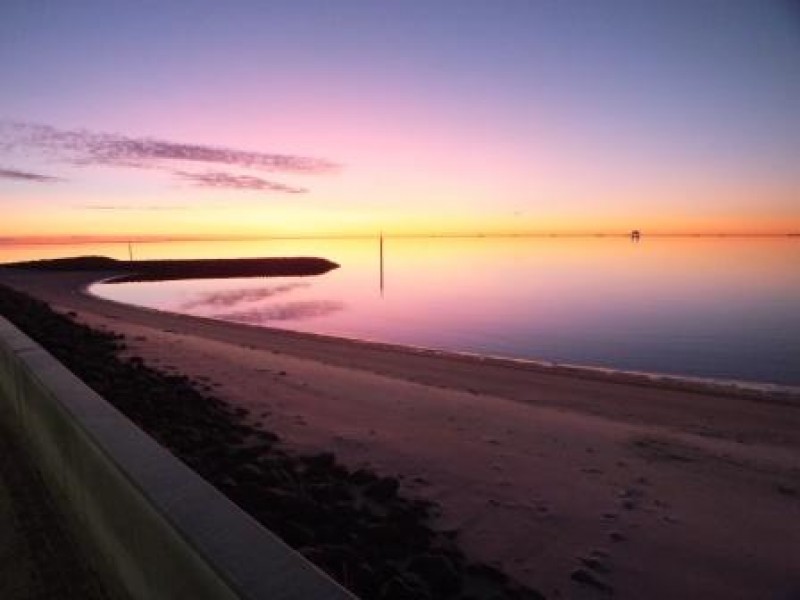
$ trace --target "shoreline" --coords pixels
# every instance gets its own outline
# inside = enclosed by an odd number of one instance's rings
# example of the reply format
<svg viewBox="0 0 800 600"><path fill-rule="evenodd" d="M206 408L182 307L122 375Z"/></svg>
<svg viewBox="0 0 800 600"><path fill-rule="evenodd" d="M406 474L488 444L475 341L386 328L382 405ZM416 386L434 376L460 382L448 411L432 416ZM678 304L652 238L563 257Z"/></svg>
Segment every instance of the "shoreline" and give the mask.
<svg viewBox="0 0 800 600"><path fill-rule="evenodd" d="M684 383L676 389L648 379L475 357L230 323L125 305L80 292L86 274L31 274L0 269L0 280L43 299L86 324L126 335L130 354L149 364L204 382L228 404L248 410L254 421L276 432L291 447L307 453L331 452L349 468L368 466L381 476L397 477L403 491L441 506L440 528L458 530L471 557L495 565L549 597L594 598L607 594L590 581L614 588L615 597L666 599L691 595L713 598L780 597L800 590L793 550L800 546L800 403L794 395L759 393Z"/></svg>
<svg viewBox="0 0 800 600"><path fill-rule="evenodd" d="M198 237L162 236L121 236L76 238L71 236L42 239L40 236L0 237L0 245L53 246L66 245L70 246L99 244L120 245L132 244L243 242L261 241L350 239L354 240L373 239L379 236L373 233L363 234L338 234L333 233L320 235L246 236ZM619 238L630 239L631 231L611 232L511 232L481 233L477 232L451 233L398 233L384 232L384 238L410 239L465 238L598 238ZM768 239L773 238L800 237L800 232L785 231L772 233L758 232L673 232L647 233L646 238L699 238L703 239L736 238Z"/></svg>
<svg viewBox="0 0 800 600"><path fill-rule="evenodd" d="M504 597L510 600L544 600L537 591L516 582L491 565L470 560L459 546L457 538L433 527L435 506L400 493L398 480L361 468L354 470L341 465L332 453L296 453L288 450L274 432L248 422L249 411L220 400L201 379L187 378L147 364L139 357L127 355L128 340L124 335L92 328L50 308L46 302L0 284L0 320L10 319L9 331L18 328L44 357L44 350L84 382L91 402L109 403L128 418L117 425L141 430L149 438L148 443L162 446L268 531L264 539L275 536L359 597L389 600L436 597L445 600L460 599L462 592L472 599ZM260 574L286 570L294 553L280 546L283 556L275 556L275 548L261 544L258 548L273 557L273 563L262 564ZM332 591L323 584L309 583L305 593ZM183 522L204 528L220 526L215 520L202 525L184 516ZM277 581L267 582L265 589L281 592L280 574ZM119 537L136 545L136 533L128 531ZM251 566L257 566L262 554L247 557ZM118 516L111 518L117 527L126 520ZM155 502L148 511L170 505ZM104 433L114 435L126 433L115 428ZM211 515L225 512L209 505ZM307 564L293 573L302 576ZM78 492L79 504L85 492Z"/></svg>
<svg viewBox="0 0 800 600"><path fill-rule="evenodd" d="M384 351L413 354L420 356L469 361L478 364L489 364L594 380L634 385L651 386L666 389L695 392L705 394L734 395L778 401L800 401L800 385L795 385L725 378L694 376L685 374L651 371L642 371L575 363L553 361L443 349L419 345L388 342L372 339L303 331L231 321L161 309L114 300L92 292L90 288L95 285L120 282L119 275L99 275L97 279L77 284L76 290L85 296L94 300L136 310L249 328L256 330L263 330L271 335L293 335L321 340L330 343L350 344Z"/></svg>

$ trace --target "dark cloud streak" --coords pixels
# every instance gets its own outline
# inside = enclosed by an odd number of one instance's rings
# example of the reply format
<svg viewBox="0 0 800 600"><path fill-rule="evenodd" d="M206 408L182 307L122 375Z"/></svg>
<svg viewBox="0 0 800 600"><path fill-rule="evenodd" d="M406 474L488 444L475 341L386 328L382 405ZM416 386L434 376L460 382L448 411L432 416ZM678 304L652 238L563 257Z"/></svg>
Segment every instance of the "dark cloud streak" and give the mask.
<svg viewBox="0 0 800 600"><path fill-rule="evenodd" d="M287 154L245 151L219 146L200 144L187 144L149 138L138 138L117 134L97 133L84 130L61 130L51 126L31 123L1 123L0 128L0 149L35 148L77 165L96 165L150 168L158 165L159 161L180 161L210 163L277 172L290 172L312 174L326 173L338 170L339 165L328 160Z"/></svg>
<svg viewBox="0 0 800 600"><path fill-rule="evenodd" d="M76 207L76 208L88 210L103 210L116 211L120 210L143 211L163 211L188 210L189 206L164 206L146 205L142 206L130 205L84 205Z"/></svg>
<svg viewBox="0 0 800 600"><path fill-rule="evenodd" d="M64 181L62 178L35 173L10 169L0 168L0 178L5 179L42 183L51 183Z"/></svg>
<svg viewBox="0 0 800 600"><path fill-rule="evenodd" d="M174 171L176 176L198 187L215 188L224 188L242 190L255 190L296 194L308 192L305 188L291 186L276 182L266 180L259 177L244 175L237 175L224 172L208 171L199 173L182 171Z"/></svg>

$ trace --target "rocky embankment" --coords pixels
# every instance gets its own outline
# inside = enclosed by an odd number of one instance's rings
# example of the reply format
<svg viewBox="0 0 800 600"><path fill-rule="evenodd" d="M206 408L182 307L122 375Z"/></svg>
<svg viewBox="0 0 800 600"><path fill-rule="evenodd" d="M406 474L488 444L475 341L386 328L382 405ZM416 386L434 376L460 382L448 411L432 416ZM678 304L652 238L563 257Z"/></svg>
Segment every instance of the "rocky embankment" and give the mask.
<svg viewBox="0 0 800 600"><path fill-rule="evenodd" d="M379 476L367 469L350 470L339 464L332 453L300 456L287 452L276 435L248 423L246 410L232 408L213 396L203 383L153 369L136 356L124 358L125 341L122 337L78 324L70 315L59 314L40 301L0 285L0 313L49 350L70 369L149 434L264 525L362 598L381 600L426 599L540 599L542 594L517 584L493 566L470 562L459 548L457 533L435 529L436 506L401 495L397 479Z"/></svg>

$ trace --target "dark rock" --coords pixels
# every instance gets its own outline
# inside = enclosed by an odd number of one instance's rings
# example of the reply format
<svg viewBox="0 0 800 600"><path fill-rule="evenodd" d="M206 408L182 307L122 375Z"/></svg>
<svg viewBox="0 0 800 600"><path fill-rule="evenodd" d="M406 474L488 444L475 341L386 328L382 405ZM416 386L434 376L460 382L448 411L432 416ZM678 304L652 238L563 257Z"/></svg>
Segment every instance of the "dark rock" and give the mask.
<svg viewBox="0 0 800 600"><path fill-rule="evenodd" d="M593 573L585 569L580 568L575 570L571 573L570 578L578 583L606 592L610 592L614 589L611 586L597 578Z"/></svg>
<svg viewBox="0 0 800 600"><path fill-rule="evenodd" d="M472 576L481 579L493 582L497 584L504 584L508 582L508 577L500 570L492 566L484 564L471 564L467 566L467 572Z"/></svg>
<svg viewBox="0 0 800 600"><path fill-rule="evenodd" d="M516 588L511 597L517 600L546 600L546 597L542 593L537 590L525 588Z"/></svg>
<svg viewBox="0 0 800 600"><path fill-rule="evenodd" d="M318 483L309 485L309 493L318 502L329 504L336 504L350 500L351 496L347 488L337 485L329 483Z"/></svg>
<svg viewBox="0 0 800 600"><path fill-rule="evenodd" d="M295 522L285 520L281 520L279 524L273 525L272 530L288 544L294 547L300 547L312 544L315 540L315 535L311 530Z"/></svg>
<svg viewBox="0 0 800 600"><path fill-rule="evenodd" d="M263 474L260 468L256 464L250 463L246 463L239 468L236 472L237 479L241 481L258 481L262 478Z"/></svg>
<svg viewBox="0 0 800 600"><path fill-rule="evenodd" d="M605 563L595 556L589 557L583 557L579 559L582 564L589 569L598 573L606 573L610 572L610 568Z"/></svg>
<svg viewBox="0 0 800 600"><path fill-rule="evenodd" d="M437 554L428 554L414 557L408 564L407 569L416 574L427 584L434 593L441 596L455 593L460 589L462 577L448 558Z"/></svg>
<svg viewBox="0 0 800 600"><path fill-rule="evenodd" d="M43 303L0 285L0 311L156 440L229 497L235 503L294 547L306 549L338 580L363 599L398 598L449 599L466 592L482 599L540 599L539 594L514 584L499 571L484 564L467 567L455 536L435 531L429 526L436 513L434 504L408 500L399 495L399 481L389 477L381 478L366 468L350 472L329 453L302 458L279 447L278 436L247 424L248 410L230 406L207 390L208 379L196 384L179 374L149 367L141 356L123 358L118 355L121 337L113 333L95 330L55 313Z"/></svg>
<svg viewBox="0 0 800 600"><path fill-rule="evenodd" d="M381 589L379 595L379 600L425 600L433 598L430 593L421 582L407 576L396 576L387 582Z"/></svg>
<svg viewBox="0 0 800 600"><path fill-rule="evenodd" d="M267 484L273 487L283 487L289 485L291 485L294 479L291 474L279 466L272 463L261 463L261 470L263 481Z"/></svg>
<svg viewBox="0 0 800 600"><path fill-rule="evenodd" d="M377 480L377 476L373 473L365 469L359 469L351 473L350 480L354 483L358 485L366 485L373 482Z"/></svg>
<svg viewBox="0 0 800 600"><path fill-rule="evenodd" d="M280 437L271 432L265 430L261 430L256 432L255 436L256 435L266 442L270 442L274 443L279 441Z"/></svg>
<svg viewBox="0 0 800 600"><path fill-rule="evenodd" d="M396 497L399 487L399 483L397 479L389 477L383 477L368 485L364 491L365 495L376 500L389 500Z"/></svg>
<svg viewBox="0 0 800 600"><path fill-rule="evenodd" d="M273 487L265 488L261 489L259 498L264 505L272 511L278 514L291 515L308 520L317 520L313 517L321 512L318 506L311 499L300 493L294 490Z"/></svg>
<svg viewBox="0 0 800 600"><path fill-rule="evenodd" d="M309 468L321 470L325 470L334 466L335 462L335 458L333 454L328 452L325 452L314 455L302 457L302 460Z"/></svg>
<svg viewBox="0 0 800 600"><path fill-rule="evenodd" d="M363 562L363 558L355 551L351 548L347 546L339 544L323 544L315 546L301 549L303 555L337 579L342 580L347 579L360 571L360 566ZM362 579L366 573L361 573Z"/></svg>

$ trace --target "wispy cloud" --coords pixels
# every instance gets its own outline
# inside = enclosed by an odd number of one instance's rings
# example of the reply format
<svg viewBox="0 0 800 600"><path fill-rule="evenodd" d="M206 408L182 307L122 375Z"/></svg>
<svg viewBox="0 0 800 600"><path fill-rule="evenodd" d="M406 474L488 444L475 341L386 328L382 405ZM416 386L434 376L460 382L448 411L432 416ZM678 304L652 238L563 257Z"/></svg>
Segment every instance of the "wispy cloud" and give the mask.
<svg viewBox="0 0 800 600"><path fill-rule="evenodd" d="M240 190L257 190L297 194L307 192L307 189L288 185L254 176L244 175L237 175L229 173L216 171L197 172L175 171L176 176L198 187L235 189Z"/></svg>
<svg viewBox="0 0 800 600"><path fill-rule="evenodd" d="M5 179L43 183L51 183L63 181L62 178L35 173L11 169L0 168L0 178Z"/></svg>
<svg viewBox="0 0 800 600"><path fill-rule="evenodd" d="M340 166L330 160L288 154L246 151L228 147L204 144L174 142L144 137L132 137L119 134L94 132L83 130L65 130L46 125L31 123L6 122L0 124L0 149L33 148L78 165L98 165L149 168L162 165L166 161L198 162L224 165L278 172L325 173L337 170Z"/></svg>
<svg viewBox="0 0 800 600"><path fill-rule="evenodd" d="M76 208L88 210L98 210L119 211L123 210L140 211L164 211L187 210L191 207L185 206L169 206L147 205L140 206L138 205L90 205L77 206Z"/></svg>
<svg viewBox="0 0 800 600"><path fill-rule="evenodd" d="M335 172L340 166L329 160L298 155L247 151L223 146L181 143L150 138L77 130L66 130L35 123L0 122L0 152L37 152L51 159L77 166L103 166L167 170L175 177L196 187L241 190L248 190L294 194L306 193L308 189L252 175L211 169L193 171L191 165L212 165L275 172L302 174L319 174ZM0 169L0 178L42 183L62 181L56 177L10 169ZM92 205L81 207L96 210L172 210L172 208L130 206Z"/></svg>

